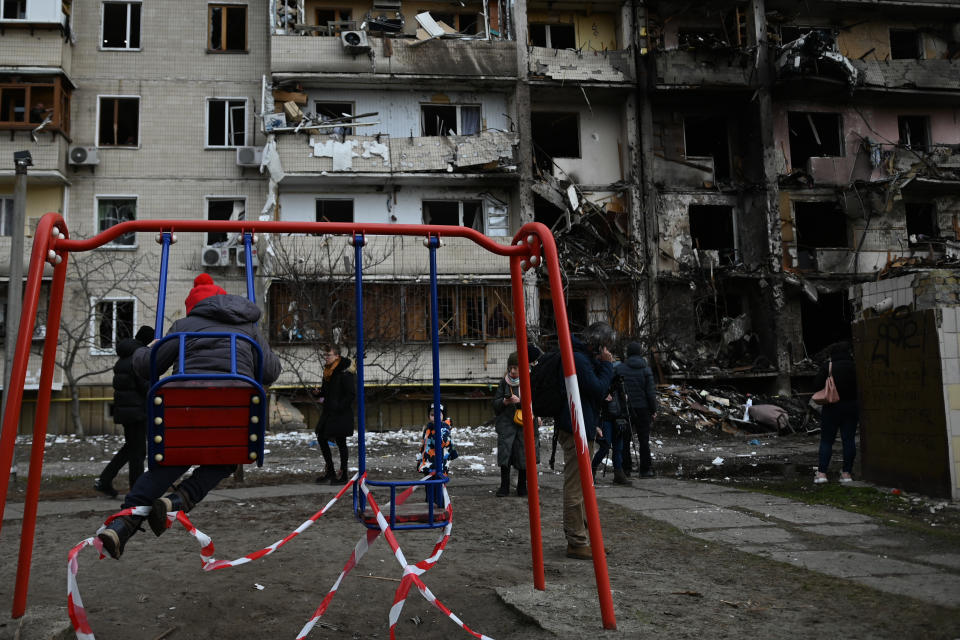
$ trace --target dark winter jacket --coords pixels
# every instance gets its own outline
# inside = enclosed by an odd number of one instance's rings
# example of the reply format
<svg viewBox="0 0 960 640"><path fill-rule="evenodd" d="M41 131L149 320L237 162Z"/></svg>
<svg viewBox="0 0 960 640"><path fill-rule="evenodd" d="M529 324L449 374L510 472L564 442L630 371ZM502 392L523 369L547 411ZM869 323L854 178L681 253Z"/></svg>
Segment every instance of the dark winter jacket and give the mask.
<svg viewBox="0 0 960 640"><path fill-rule="evenodd" d="M630 409L635 412L645 410L652 414L657 411L657 399L654 378L646 359L638 355L631 355L623 362L618 363L614 368L615 374L623 379Z"/></svg>
<svg viewBox="0 0 960 640"><path fill-rule="evenodd" d="M832 373L839 397L841 402L857 402L857 386L855 365L851 354L845 350L831 351L830 359L832 363ZM824 388L829 368L829 363L823 363L814 382L815 391Z"/></svg>
<svg viewBox="0 0 960 640"><path fill-rule="evenodd" d="M135 424L144 425L147 419L146 402L146 397L149 387L147 380L137 375L134 370L132 356L137 349L144 345L134 338L127 338L120 341L117 345L117 353L119 357L113 368L113 379L112 383L114 391L113 412L114 423L123 424Z"/></svg>
<svg viewBox="0 0 960 640"><path fill-rule="evenodd" d="M354 433L354 413L353 406L356 395L356 381L355 370L350 359L345 357L341 357L329 380L325 380L321 387L320 394L323 398L322 412L315 431L318 438L347 437Z"/></svg>
<svg viewBox="0 0 960 640"><path fill-rule="evenodd" d="M265 386L276 380L280 372L280 362L260 333L256 324L261 314L260 309L246 298L233 295L215 295L202 300L196 304L188 315L172 324L168 333L183 332L223 332L247 335L258 343L263 353L262 381ZM195 338L186 339L184 373L230 373L230 347L228 338ZM245 340L237 340L237 373L254 377L256 359L253 347ZM178 340L172 339L160 346L157 358L157 371L158 375L173 365L177 358L179 349ZM151 348L144 347L137 350L133 356L134 369L142 378L149 379L150 358Z"/></svg>
<svg viewBox="0 0 960 640"><path fill-rule="evenodd" d="M571 337L579 392L581 400L586 436L588 441L594 440L599 422L601 405L613 380L613 368L612 363L600 360L590 353L586 345L576 336ZM564 431L573 432L569 412L563 411L556 418L555 426Z"/></svg>

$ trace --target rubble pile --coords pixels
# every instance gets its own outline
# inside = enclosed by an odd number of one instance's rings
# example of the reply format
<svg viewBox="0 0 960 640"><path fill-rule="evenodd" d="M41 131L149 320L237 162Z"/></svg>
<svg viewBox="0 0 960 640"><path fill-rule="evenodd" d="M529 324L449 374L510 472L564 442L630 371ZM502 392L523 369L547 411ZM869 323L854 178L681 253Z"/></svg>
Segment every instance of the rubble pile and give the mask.
<svg viewBox="0 0 960 640"><path fill-rule="evenodd" d="M801 431L811 432L819 428L819 415L800 400L790 397L745 394L731 389L697 389L690 385L658 385L658 410L655 420L655 428L661 431L676 431L677 435L696 433L712 435L779 432L783 434ZM755 407L761 405L776 405L787 412L787 423L778 428L772 425L761 424L752 418L744 420L748 397Z"/></svg>

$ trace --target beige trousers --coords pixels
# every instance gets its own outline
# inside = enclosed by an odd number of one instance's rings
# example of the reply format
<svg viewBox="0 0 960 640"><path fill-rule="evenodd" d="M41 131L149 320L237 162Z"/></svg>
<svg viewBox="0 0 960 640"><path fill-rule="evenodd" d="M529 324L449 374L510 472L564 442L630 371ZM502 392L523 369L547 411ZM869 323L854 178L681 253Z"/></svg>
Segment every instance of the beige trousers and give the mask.
<svg viewBox="0 0 960 640"><path fill-rule="evenodd" d="M584 499L580 482L579 467L579 459L576 452L576 440L574 434L558 429L558 441L562 447L564 459L563 508L563 520L564 532L569 546L584 546L589 544L584 505ZM588 441L590 460L594 452L594 441Z"/></svg>

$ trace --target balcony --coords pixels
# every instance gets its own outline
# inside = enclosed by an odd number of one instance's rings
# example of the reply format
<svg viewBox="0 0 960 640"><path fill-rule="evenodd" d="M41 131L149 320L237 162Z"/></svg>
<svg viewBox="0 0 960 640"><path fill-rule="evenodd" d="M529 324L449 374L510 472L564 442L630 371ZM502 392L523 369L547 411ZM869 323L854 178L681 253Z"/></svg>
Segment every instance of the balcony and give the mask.
<svg viewBox="0 0 960 640"><path fill-rule="evenodd" d="M495 173L516 175L515 157L518 138L516 133L488 130L476 135L460 136L410 137L392 138L386 135L376 136L346 136L342 142L335 137L321 136L281 135L277 136L277 150L285 173L294 178L297 174L310 176L336 174L393 174L435 172L463 174Z"/></svg>
<svg viewBox="0 0 960 640"><path fill-rule="evenodd" d="M852 60L851 64L858 69L862 82L863 89L899 89L960 92L960 61L939 59L923 60L912 60L898 59L885 61L871 60Z"/></svg>
<svg viewBox="0 0 960 640"><path fill-rule="evenodd" d="M509 79L516 76L516 45L513 41L440 39L422 41L393 38L369 38L370 52L362 54L351 54L344 47L339 36L308 36L272 35L271 40L271 71L275 76L282 75L293 76L313 74L352 74L358 79L367 78L369 82L382 82L384 76L420 78L425 77L477 79Z"/></svg>
<svg viewBox="0 0 960 640"><path fill-rule="evenodd" d="M61 69L66 73L70 74L72 55L72 46L61 34L59 30L40 30L32 32L27 29L15 29L6 23L2 23L3 34L0 38L0 58L1 62L0 71L19 71L25 73L35 73L38 68L48 69L52 68Z"/></svg>
<svg viewBox="0 0 960 640"><path fill-rule="evenodd" d="M29 149L34 164L28 170L31 181L62 183L67 182L66 162L69 145L68 141L61 136L52 136L45 134L38 135L35 144L26 132L16 132L12 140L7 131L0 135L0 176L10 176L14 174L13 152Z"/></svg>
<svg viewBox="0 0 960 640"><path fill-rule="evenodd" d="M752 71L752 58L745 52L739 51L721 52L717 51L701 52L675 49L655 52L656 76L656 83L660 89L717 89L746 88L750 83Z"/></svg>
<svg viewBox="0 0 960 640"><path fill-rule="evenodd" d="M622 82L633 82L635 75L631 51L581 51L540 47L530 47L529 64L529 73L531 77L561 81L582 81L615 83Z"/></svg>

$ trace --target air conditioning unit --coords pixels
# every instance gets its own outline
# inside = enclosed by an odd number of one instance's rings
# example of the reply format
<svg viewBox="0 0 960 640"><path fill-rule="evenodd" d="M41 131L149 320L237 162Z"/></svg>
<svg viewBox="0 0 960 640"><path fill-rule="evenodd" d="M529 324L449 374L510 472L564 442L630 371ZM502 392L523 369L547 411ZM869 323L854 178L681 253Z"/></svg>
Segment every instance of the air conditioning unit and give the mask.
<svg viewBox="0 0 960 640"><path fill-rule="evenodd" d="M238 267L245 267L246 257L244 246L238 246L236 249L236 263ZM252 264L253 268L259 266L257 248L251 247Z"/></svg>
<svg viewBox="0 0 960 640"><path fill-rule="evenodd" d="M237 147L236 164L241 167L248 167L259 168L262 162L263 156L263 147Z"/></svg>
<svg viewBox="0 0 960 640"><path fill-rule="evenodd" d="M345 50L353 55L370 51L371 48L368 42L366 31L342 31L340 35L342 44Z"/></svg>
<svg viewBox="0 0 960 640"><path fill-rule="evenodd" d="M230 265L230 252L229 248L208 245L203 247L201 254L201 264L206 267L225 267Z"/></svg>
<svg viewBox="0 0 960 640"><path fill-rule="evenodd" d="M83 146L77 145L69 148L68 153L68 160L71 165L95 165L99 164L98 151L95 146Z"/></svg>

